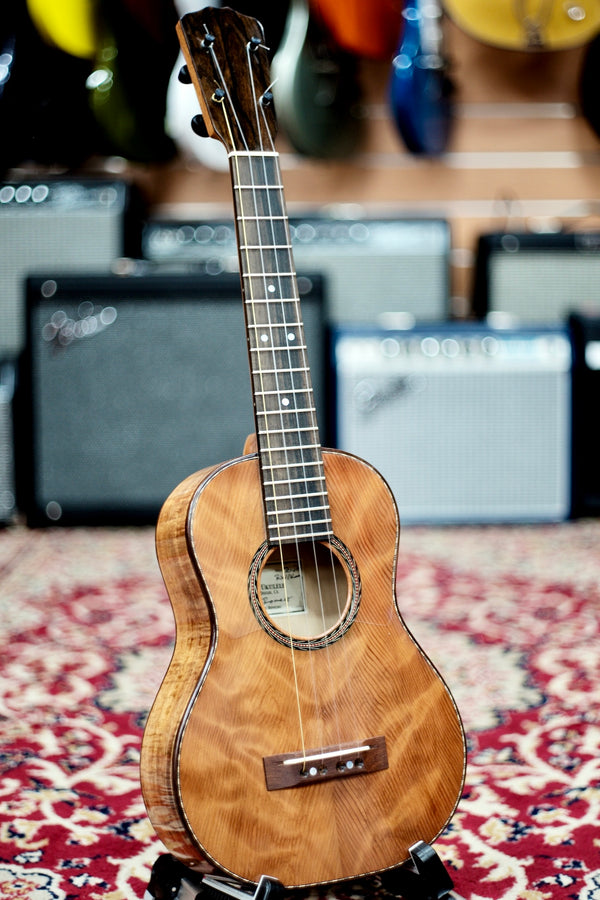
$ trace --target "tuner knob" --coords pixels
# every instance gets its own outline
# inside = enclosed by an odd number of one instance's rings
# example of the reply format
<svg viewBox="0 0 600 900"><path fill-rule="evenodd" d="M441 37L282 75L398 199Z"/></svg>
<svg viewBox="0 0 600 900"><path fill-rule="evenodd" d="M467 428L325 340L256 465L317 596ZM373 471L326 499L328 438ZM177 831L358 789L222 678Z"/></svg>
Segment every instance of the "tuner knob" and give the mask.
<svg viewBox="0 0 600 900"><path fill-rule="evenodd" d="M194 133L200 137L208 137L208 132L203 118L201 114L197 114L192 118L191 122L191 126Z"/></svg>
<svg viewBox="0 0 600 900"><path fill-rule="evenodd" d="M266 91L261 98L261 102L264 107L270 106L273 101L273 93L270 91Z"/></svg>
<svg viewBox="0 0 600 900"><path fill-rule="evenodd" d="M187 65L183 65L178 73L178 79L181 83L186 84L191 84L192 80Z"/></svg>
<svg viewBox="0 0 600 900"><path fill-rule="evenodd" d="M215 36L211 33L206 34L201 43L202 48L206 50L211 50L212 45L215 41Z"/></svg>

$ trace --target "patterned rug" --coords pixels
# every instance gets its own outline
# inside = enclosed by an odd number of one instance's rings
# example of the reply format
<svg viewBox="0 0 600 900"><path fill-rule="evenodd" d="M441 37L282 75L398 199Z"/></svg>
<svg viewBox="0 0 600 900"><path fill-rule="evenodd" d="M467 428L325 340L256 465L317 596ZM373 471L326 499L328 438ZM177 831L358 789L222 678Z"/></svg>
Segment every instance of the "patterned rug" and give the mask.
<svg viewBox="0 0 600 900"><path fill-rule="evenodd" d="M582 521L553 526L426 529L409 527L402 535L398 580L400 606L409 627L448 681L463 716L470 744L466 790L450 827L435 845L462 897L514 900L600 900L600 521ZM139 786L138 761L144 719L170 658L174 623L154 555L153 530L28 530L18 527L0 532L1 681L0 686L0 896L17 900L133 900L144 896L153 862L164 851L146 817ZM331 891L336 896L357 898L385 892L374 882Z"/></svg>

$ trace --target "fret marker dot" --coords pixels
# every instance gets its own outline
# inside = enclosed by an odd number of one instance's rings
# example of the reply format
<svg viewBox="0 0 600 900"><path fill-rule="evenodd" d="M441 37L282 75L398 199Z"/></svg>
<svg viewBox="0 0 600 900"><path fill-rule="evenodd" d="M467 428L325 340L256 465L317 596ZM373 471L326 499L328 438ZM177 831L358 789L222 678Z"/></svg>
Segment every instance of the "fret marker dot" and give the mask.
<svg viewBox="0 0 600 900"><path fill-rule="evenodd" d="M281 400L283 406L289 406L290 401L289 398L285 397Z"/></svg>
<svg viewBox="0 0 600 900"><path fill-rule="evenodd" d="M260 337L260 340L264 343L268 342L268 335L263 333Z"/></svg>
<svg viewBox="0 0 600 900"><path fill-rule="evenodd" d="M275 291L275 287L273 284L269 284L268 286L268 290L270 293L274 293Z"/></svg>
<svg viewBox="0 0 600 900"><path fill-rule="evenodd" d="M288 340L291 342L295 341L296 337L294 333L293 332L289 332L287 336Z"/></svg>

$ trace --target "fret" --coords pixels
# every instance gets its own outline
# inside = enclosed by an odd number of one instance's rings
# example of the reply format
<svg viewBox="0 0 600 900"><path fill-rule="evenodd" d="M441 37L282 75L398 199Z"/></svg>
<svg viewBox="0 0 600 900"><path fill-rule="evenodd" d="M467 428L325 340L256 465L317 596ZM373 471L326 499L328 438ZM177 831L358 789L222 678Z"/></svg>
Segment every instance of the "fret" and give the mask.
<svg viewBox="0 0 600 900"><path fill-rule="evenodd" d="M259 437L264 434L287 434L290 428L269 428L268 432L259 430L258 433ZM294 428L294 431L316 431L317 430L314 425L303 428ZM285 450L297 450L302 449L295 444L289 444L285 446ZM276 448L269 444L269 449L276 450L282 448L280 447Z"/></svg>
<svg viewBox="0 0 600 900"><path fill-rule="evenodd" d="M299 345L291 344L292 343L285 345L254 346L249 349L251 353L259 354L261 353L274 355L272 354L282 353L288 355L294 352L303 352L307 350L307 346L303 344Z"/></svg>
<svg viewBox="0 0 600 900"><path fill-rule="evenodd" d="M256 397L263 397L272 400L279 398L282 393L279 391L256 391ZM311 392L308 387L304 388L292 388L284 393L288 394L310 394ZM276 407L278 408L269 410L265 409L261 412L266 413L275 413L286 412L285 408ZM313 404L307 408L309 412L314 412L315 408ZM299 412L299 410L295 409L286 410L289 412Z"/></svg>
<svg viewBox="0 0 600 900"><path fill-rule="evenodd" d="M279 398L281 395L281 391L256 391L256 396L259 397L269 398L271 400ZM311 392L307 386L306 388L291 388L284 393L288 394L310 394ZM295 408L287 410L284 408L277 407L276 409L267 410L263 410L263 413L297 412L301 411ZM314 412L316 408L312 405L306 408L310 412Z"/></svg>
<svg viewBox="0 0 600 900"><path fill-rule="evenodd" d="M273 444L269 444L267 451L269 453L284 453L292 450L295 452L298 450L320 450L321 448L319 444L290 444L279 447L274 447ZM294 463L292 465L298 465L300 464ZM270 465L269 468L273 468Z"/></svg>
<svg viewBox="0 0 600 900"><path fill-rule="evenodd" d="M239 190L236 197L235 197L240 215L245 219L257 213L261 215L269 217L273 216L278 217L284 213L283 197L278 193L266 191L263 188Z"/></svg>
<svg viewBox="0 0 600 900"><path fill-rule="evenodd" d="M303 416L309 419L316 417L316 411L315 407L305 407L303 408L288 408L269 410L259 410L258 415L266 417L267 416L276 416L280 417L293 415L297 417L299 416ZM317 426L312 426L315 431Z"/></svg>
<svg viewBox="0 0 600 900"><path fill-rule="evenodd" d="M308 371L308 365L297 366L296 363L301 363L306 360L306 354L307 348L305 344L295 339L288 339L289 343L281 345L270 344L268 335L263 336L261 333L258 341L253 342L251 348L255 355L253 362L259 367L264 360L256 354L268 354L275 362L276 366L282 365L287 369L301 370ZM288 360L290 365L285 364ZM302 339L303 335L298 335Z"/></svg>
<svg viewBox="0 0 600 900"><path fill-rule="evenodd" d="M289 479L274 481L264 480L263 484L265 487L269 487L281 485L302 484L306 484L306 478L299 478L291 479L287 478ZM310 479L313 482L323 482L325 485L325 480L323 475L319 476ZM326 494L326 491L321 492Z"/></svg>
<svg viewBox="0 0 600 900"><path fill-rule="evenodd" d="M282 495L278 494L270 496L265 496L266 502L272 503L276 503L280 501L290 500L307 499L314 497L320 497L324 498L328 496L326 491L321 491L321 492L285 494ZM312 509L324 509L328 507L326 506L311 506Z"/></svg>
<svg viewBox="0 0 600 900"><path fill-rule="evenodd" d="M260 309L263 306L265 311L278 309L290 311L291 310L297 311L298 301L297 295L281 295L277 297L270 296L260 297L254 296L248 300L249 304L252 308ZM303 323L298 322L299 326ZM289 305L290 309L286 309Z"/></svg>
<svg viewBox="0 0 600 900"><path fill-rule="evenodd" d="M268 245L273 246L290 246L290 237L286 217L254 216L241 216L237 218L238 231L241 239L245 245L256 246Z"/></svg>
<svg viewBox="0 0 600 900"><path fill-rule="evenodd" d="M331 517L326 515L316 518L309 514L313 511L309 509L303 511L309 516L304 519L293 519L290 521L281 521L281 518L277 519L269 525L272 530L278 530L284 528L293 528L298 529L304 526L325 525L331 525ZM280 514L281 517L293 515L292 511Z"/></svg>
<svg viewBox="0 0 600 900"><path fill-rule="evenodd" d="M269 525L269 535L271 539L278 541L282 541L286 538L293 540L304 538L313 539L321 538L326 539L330 537L332 533L330 517L318 520L309 522L293 523L277 523ZM315 528L316 525L327 526L320 529Z"/></svg>
<svg viewBox="0 0 600 900"><path fill-rule="evenodd" d="M251 250L245 249L241 259L245 266L245 276L260 276L266 278L276 278L281 275L288 277L294 273L289 250L281 248L270 249L266 247L259 251L255 249Z"/></svg>
<svg viewBox="0 0 600 900"><path fill-rule="evenodd" d="M234 175L233 182L234 187L242 183L271 185L275 186L281 180L276 177L279 171L278 158L274 155L265 154L255 157L240 155L236 157L232 167Z"/></svg>
<svg viewBox="0 0 600 900"><path fill-rule="evenodd" d="M262 282L269 281L277 281L281 278L288 278L288 283L286 286L288 289L285 293L289 292L289 287L295 282L296 274L291 268L284 272L273 271L253 272L242 272L242 278L247 279L251 283L259 277ZM255 298L253 295L252 300L260 299L266 301L276 300L280 298L270 297ZM284 293L282 289L281 293Z"/></svg>
<svg viewBox="0 0 600 900"><path fill-rule="evenodd" d="M266 223L270 226L276 227L279 225L285 225L287 229L288 220L287 216L283 213L279 215L261 215L256 213L254 214L240 214L236 215L236 221L241 223L250 222Z"/></svg>
<svg viewBox="0 0 600 900"><path fill-rule="evenodd" d="M240 244L240 250L260 251L269 250L284 250L288 252L292 250L292 245L283 243L274 243L270 244L266 243Z"/></svg>
<svg viewBox="0 0 600 900"><path fill-rule="evenodd" d="M314 513L322 513L328 509L328 505L316 507L309 506L307 507L299 507L295 505L290 509L277 509L276 512L279 523L283 525L290 524L290 516L291 518L291 523L295 523L304 524L306 520L301 517L306 516L310 517L311 522L317 521L321 523L329 521L329 516L323 516L315 521L314 517Z"/></svg>
<svg viewBox="0 0 600 900"><path fill-rule="evenodd" d="M277 329L284 328L288 329L293 328L300 328L303 324L298 320L291 322L277 322L269 323L268 327L270 328ZM253 330L259 329L264 329L266 325L255 323L250 323L248 327ZM277 302L292 302L287 300L280 301Z"/></svg>
<svg viewBox="0 0 600 900"><path fill-rule="evenodd" d="M320 460L311 461L307 460L300 463L276 463L270 464L267 468L273 472L276 470L281 470L300 469L304 470L314 466L319 467L323 466ZM287 478L285 479L278 479L277 482L305 481L305 478L299 478L293 479ZM310 479L315 480L318 478L324 478L324 476L315 476ZM265 484L274 482L264 481Z"/></svg>
<svg viewBox="0 0 600 900"><path fill-rule="evenodd" d="M302 323L297 320L296 315L291 315L292 310L297 311L298 300L286 298L280 299L253 297L247 300L247 307L250 329L253 333L260 328L267 335L270 329L285 329L295 336L291 339L296 340L301 333L303 328Z"/></svg>
<svg viewBox="0 0 600 900"><path fill-rule="evenodd" d="M244 158L260 157L261 159L265 158L269 158L277 159L279 154L275 151L259 150L233 150L228 153L229 158L237 157Z"/></svg>
<svg viewBox="0 0 600 900"><path fill-rule="evenodd" d="M307 349L307 346L303 343L298 343L294 340L284 344L269 344L268 339L263 340L262 337L260 343L257 343L251 347L251 352L258 353L268 354L274 357L278 354L282 356L283 359L290 358L294 355L299 355L302 357ZM303 368L308 369L305 365Z"/></svg>
<svg viewBox="0 0 600 900"><path fill-rule="evenodd" d="M263 279L275 278L280 277L295 278L296 273L291 269L287 271L264 270L259 273L255 272L242 272L242 277L251 279L259 277ZM271 300L276 298L262 298L265 300Z"/></svg>
<svg viewBox="0 0 600 900"><path fill-rule="evenodd" d="M261 367L258 374L264 375L268 375L278 373L281 375L297 373L303 372L304 373L309 373L309 368L305 366L299 367L288 367L287 365L283 371L281 368L277 368L267 369Z"/></svg>

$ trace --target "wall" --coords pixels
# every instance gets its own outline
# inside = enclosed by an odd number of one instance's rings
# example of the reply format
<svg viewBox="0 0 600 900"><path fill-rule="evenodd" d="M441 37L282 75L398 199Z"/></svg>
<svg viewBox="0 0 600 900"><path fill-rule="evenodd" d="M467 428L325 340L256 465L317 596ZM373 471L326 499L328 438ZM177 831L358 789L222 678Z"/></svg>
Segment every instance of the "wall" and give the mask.
<svg viewBox="0 0 600 900"><path fill-rule="evenodd" d="M279 142L288 207L329 204L359 204L370 212L439 213L450 219L453 235L452 293L455 313L468 314L474 245L478 232L512 228L600 227L600 141L577 110L578 84L583 48L540 53L516 52L489 47L471 38L447 20L445 31L455 90L456 123L448 153L438 160L423 160L407 153L389 114L386 93L389 65L363 62L361 74L368 119L364 147L348 162L318 162L290 154L283 138ZM194 216L207 204L231 209L229 174L208 169L196 161L179 161L148 180L148 188L155 212Z"/></svg>

